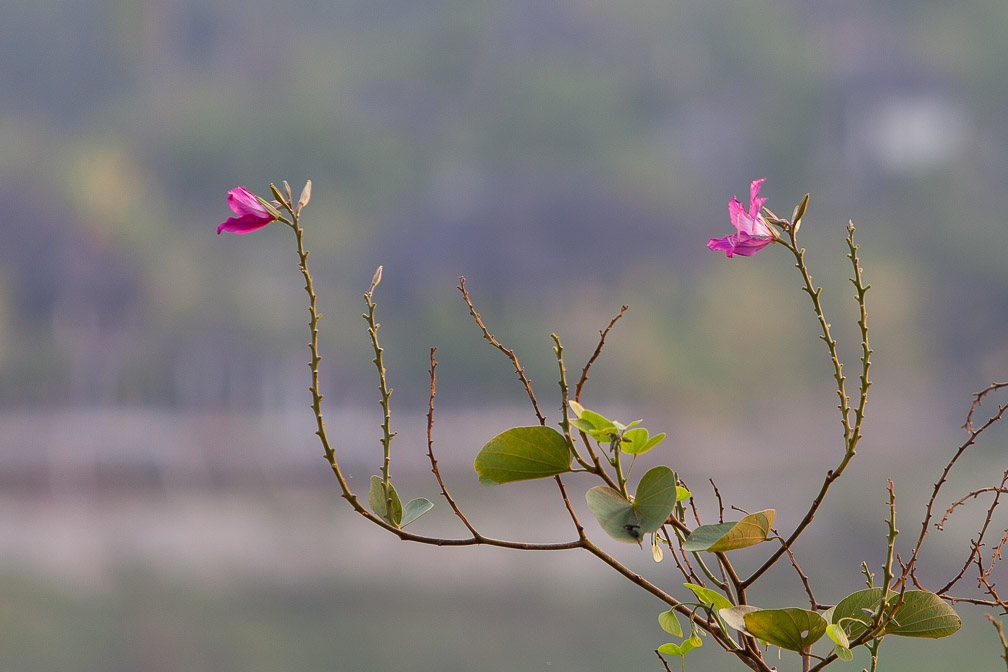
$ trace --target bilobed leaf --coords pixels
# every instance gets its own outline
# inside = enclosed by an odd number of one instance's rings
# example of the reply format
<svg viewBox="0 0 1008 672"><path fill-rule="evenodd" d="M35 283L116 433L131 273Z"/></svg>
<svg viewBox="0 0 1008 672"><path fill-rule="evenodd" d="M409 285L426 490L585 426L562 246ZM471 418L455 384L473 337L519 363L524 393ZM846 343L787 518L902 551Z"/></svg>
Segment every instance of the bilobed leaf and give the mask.
<svg viewBox="0 0 1008 672"><path fill-rule="evenodd" d="M638 485L633 504L640 522L642 532L647 533L655 532L665 523L675 506L677 495L677 480L674 472L666 466L659 466L651 469L643 475Z"/></svg>
<svg viewBox="0 0 1008 672"><path fill-rule="evenodd" d="M683 633L674 609L669 610L661 613L658 618L660 625L665 632L677 637L681 637Z"/></svg>
<svg viewBox="0 0 1008 672"><path fill-rule="evenodd" d="M585 497L589 511L594 515L605 532L618 541L629 543L640 543L644 535L637 512L633 505L628 501L616 490L608 486L600 485L587 490Z"/></svg>
<svg viewBox="0 0 1008 672"><path fill-rule="evenodd" d="M713 590L695 584L685 583L684 586L690 589L702 603L706 604L712 607L715 612L719 612L722 609L730 609L734 606L727 598Z"/></svg>
<svg viewBox="0 0 1008 672"><path fill-rule="evenodd" d="M697 551L722 552L744 548L765 541L775 520L775 509L770 509L748 515L738 522L704 525L695 529L683 543L683 550L691 552Z"/></svg>
<svg viewBox="0 0 1008 672"><path fill-rule="evenodd" d="M434 504L425 498L421 497L409 501L403 508L401 527L404 527L412 522L433 508Z"/></svg>
<svg viewBox="0 0 1008 672"><path fill-rule="evenodd" d="M390 482L389 486L391 497L391 511L388 510L386 498L382 478L378 476L372 476L370 480L370 487L368 497L368 501L373 512L387 522L394 526L399 527L402 519L403 511L401 501L394 487Z"/></svg>
<svg viewBox="0 0 1008 672"><path fill-rule="evenodd" d="M895 611L893 620L886 628L886 634L913 637L939 638L954 634L961 626L961 620L953 608L933 592L916 590L905 592L903 604Z"/></svg>
<svg viewBox="0 0 1008 672"><path fill-rule="evenodd" d="M740 605L730 608L725 608L719 609L718 613L727 625L735 629L743 632L747 632L744 620L745 615L759 610L759 608L749 605Z"/></svg>
<svg viewBox="0 0 1008 672"><path fill-rule="evenodd" d="M916 590L904 592L903 603L893 614L893 618L885 628L885 634L913 637L938 638L954 634L961 626L961 620L952 607L934 593L927 591ZM862 633L869 622L872 614L877 608L882 595L882 588L874 588L861 590L846 597L837 604L832 615L832 622L842 626L851 637L856 637ZM889 590L889 602L898 598L898 593ZM841 623L843 618L856 619L856 622L848 620Z"/></svg>
<svg viewBox="0 0 1008 672"><path fill-rule="evenodd" d="M565 437L551 427L541 426L512 428L502 433L487 443L478 454L474 465L481 482L486 485L492 485L516 481L548 477L569 471L570 467L571 453Z"/></svg>
<svg viewBox="0 0 1008 672"><path fill-rule="evenodd" d="M764 609L744 615L744 621L747 631L762 640L785 649L802 652L822 637L826 630L827 623L820 615L812 611L796 608Z"/></svg>
<svg viewBox="0 0 1008 672"><path fill-rule="evenodd" d="M701 638L694 633L691 637L685 640L681 644L669 643L663 644L658 649L660 654L684 656L690 651L701 646L702 642Z"/></svg>

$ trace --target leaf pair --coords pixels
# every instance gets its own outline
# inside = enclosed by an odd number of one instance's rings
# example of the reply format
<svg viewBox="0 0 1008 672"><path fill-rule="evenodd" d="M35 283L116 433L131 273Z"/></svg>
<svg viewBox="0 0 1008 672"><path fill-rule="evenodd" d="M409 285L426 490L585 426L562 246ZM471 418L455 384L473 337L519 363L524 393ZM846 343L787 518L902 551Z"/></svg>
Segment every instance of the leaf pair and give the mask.
<svg viewBox="0 0 1008 672"><path fill-rule="evenodd" d="M433 503L422 497L411 500L404 507L392 483L388 484L390 498L386 496L382 478L378 476L371 476L368 502L373 512L387 522L397 528L402 528L414 521L425 513L433 508Z"/></svg>
<svg viewBox="0 0 1008 672"><path fill-rule="evenodd" d="M628 454L637 455L645 453L655 447L665 438L666 434L662 433L651 437L647 429L640 427L635 427L642 421L638 420L626 425L609 419L596 412L586 409L577 402L573 401L568 402L576 417L569 422L572 426L590 436L600 443L610 443L615 439L619 439L620 450Z"/></svg>
<svg viewBox="0 0 1008 672"><path fill-rule="evenodd" d="M877 610L882 594L881 587L859 591L847 597L821 615L816 612L797 608L765 609L747 605L719 609L719 614L729 626L752 635L768 643L793 651L805 652L826 633L835 643L835 654L846 661L853 657L849 647L850 640L862 634L869 625L872 614ZM904 592L903 601L881 634L887 634L914 637L938 638L954 634L961 625L961 620L952 608L935 593L917 590ZM890 590L889 595L894 601L898 594Z"/></svg>
<svg viewBox="0 0 1008 672"><path fill-rule="evenodd" d="M594 486L585 495L588 508L598 521L605 532L618 541L640 544L645 534L655 532L665 523L675 506L677 500L690 497L688 491L678 487L675 473L664 465L649 470L641 479L632 502L627 500L620 492L608 486Z"/></svg>

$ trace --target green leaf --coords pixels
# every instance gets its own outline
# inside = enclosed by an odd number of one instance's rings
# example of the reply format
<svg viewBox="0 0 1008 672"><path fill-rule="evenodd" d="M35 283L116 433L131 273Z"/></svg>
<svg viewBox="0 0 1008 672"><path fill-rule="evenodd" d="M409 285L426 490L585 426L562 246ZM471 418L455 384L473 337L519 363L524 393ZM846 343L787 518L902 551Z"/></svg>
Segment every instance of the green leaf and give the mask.
<svg viewBox="0 0 1008 672"><path fill-rule="evenodd" d="M621 443L621 449L624 453L633 454L640 454L649 438L648 430L644 428L636 428L625 431Z"/></svg>
<svg viewBox="0 0 1008 672"><path fill-rule="evenodd" d="M368 500L370 506L373 512L387 522L396 527L400 527L400 523L402 519L403 511L401 501L393 485L389 482L389 486L391 497L391 513L387 508L387 503L382 478L378 476L372 476L370 480L370 486Z"/></svg>
<svg viewBox="0 0 1008 672"><path fill-rule="evenodd" d="M848 647L837 644L834 648L834 652L837 656L837 658L845 662L849 662L853 660L854 657L852 651Z"/></svg>
<svg viewBox="0 0 1008 672"><path fill-rule="evenodd" d="M618 541L640 544L644 535L637 511L618 491L608 486L600 485L587 490L585 497L589 511L594 515L605 532Z"/></svg>
<svg viewBox="0 0 1008 672"><path fill-rule="evenodd" d="M849 647L849 639L842 627L836 624L830 623L826 629L826 635L838 645L845 648ZM824 620L826 620L824 613Z"/></svg>
<svg viewBox="0 0 1008 672"><path fill-rule="evenodd" d="M623 435L623 439L621 443L621 449L624 453L638 455L647 452L660 443L666 437L665 432L650 438L648 431L644 428L637 428L626 431Z"/></svg>
<svg viewBox="0 0 1008 672"><path fill-rule="evenodd" d="M694 635L684 641L680 644L668 643L661 645L658 649L659 652L667 655L674 655L683 656L693 649L698 648L702 645L702 641L698 636Z"/></svg>
<svg viewBox="0 0 1008 672"><path fill-rule="evenodd" d="M695 584L685 583L684 586L690 589L702 603L706 604L712 607L715 612L719 612L722 609L730 609L734 606L727 598L713 590Z"/></svg>
<svg viewBox="0 0 1008 672"><path fill-rule="evenodd" d="M893 621L886 628L887 634L912 637L940 638L953 634L961 628L961 619L951 606L934 593L927 591L917 590L904 592L904 603L896 610Z"/></svg>
<svg viewBox="0 0 1008 672"><path fill-rule="evenodd" d="M674 609L671 609L658 615L658 620L660 625L664 631L674 636L679 637L683 636L683 632Z"/></svg>
<svg viewBox="0 0 1008 672"><path fill-rule="evenodd" d="M785 609L767 609L755 611L745 615L744 622L748 632L769 643L793 651L804 652L826 632L827 622L817 612L796 608L787 608Z"/></svg>
<svg viewBox="0 0 1008 672"><path fill-rule="evenodd" d="M412 522L433 508L434 504L425 498L421 497L410 500L403 508L401 527L404 527Z"/></svg>
<svg viewBox="0 0 1008 672"><path fill-rule="evenodd" d="M475 461L475 469L482 484L492 485L516 481L548 477L569 471L571 456L570 449L565 437L553 428L544 426L512 428L495 437L482 448Z"/></svg>
<svg viewBox="0 0 1008 672"><path fill-rule="evenodd" d="M669 468L665 466L657 466L645 473L638 484L633 504L641 525L641 531L645 533L655 532L665 523L675 506L677 495L677 481L675 473Z"/></svg>
<svg viewBox="0 0 1008 672"><path fill-rule="evenodd" d="M747 632L744 620L745 615L761 609L750 605L740 605L730 608L725 608L719 609L718 613L727 625L735 629L743 632Z"/></svg>
<svg viewBox="0 0 1008 672"><path fill-rule="evenodd" d="M688 490L680 486L677 486L677 501L682 501L692 498L692 493Z"/></svg>
<svg viewBox="0 0 1008 672"><path fill-rule="evenodd" d="M775 509L769 509L745 516L742 521L701 526L695 529L683 543L683 550L690 552L700 551L723 552L745 548L765 541L775 520Z"/></svg>
<svg viewBox="0 0 1008 672"><path fill-rule="evenodd" d="M961 626L961 620L952 607L935 594L928 591L905 591L903 604L894 612L893 619L885 629L884 634L913 637L938 638L954 634ZM837 604L832 615L832 622L844 626L851 637L856 637L862 633L870 620L871 615L877 608L882 595L882 588L874 588L861 590L846 597ZM889 591L889 601L895 600L899 595L893 591Z"/></svg>

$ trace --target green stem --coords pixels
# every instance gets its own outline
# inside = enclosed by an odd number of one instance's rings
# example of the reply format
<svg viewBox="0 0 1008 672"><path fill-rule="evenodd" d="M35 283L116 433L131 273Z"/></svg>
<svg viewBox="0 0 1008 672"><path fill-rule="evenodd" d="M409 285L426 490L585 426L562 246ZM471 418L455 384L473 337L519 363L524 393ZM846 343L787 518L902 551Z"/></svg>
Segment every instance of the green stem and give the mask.
<svg viewBox="0 0 1008 672"><path fill-rule="evenodd" d="M390 406L389 401L392 389L387 386L386 373L383 362L383 351L376 336L380 325L375 319L376 304L372 300L372 295L380 275L380 268L371 287L364 295L368 311L363 317L367 323L372 346L375 356L373 360L379 375L379 388L381 396L380 402L383 412L383 421L382 425L383 435L381 441L383 448L382 481L386 504L386 511L392 512L392 491L390 487L390 445L392 438L397 434L390 431Z"/></svg>

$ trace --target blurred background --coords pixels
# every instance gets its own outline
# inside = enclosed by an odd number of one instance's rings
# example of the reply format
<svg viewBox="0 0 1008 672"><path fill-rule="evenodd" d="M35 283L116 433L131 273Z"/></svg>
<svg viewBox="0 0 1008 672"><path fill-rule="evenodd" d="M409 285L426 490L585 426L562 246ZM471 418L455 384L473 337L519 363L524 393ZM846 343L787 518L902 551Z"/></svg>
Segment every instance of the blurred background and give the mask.
<svg viewBox="0 0 1008 672"><path fill-rule="evenodd" d="M894 477L905 544L915 537L931 485L960 441L970 394L1008 375L1008 231L1000 212L1008 170L1008 4L991 0L933 2L564 0L560 2L404 1L61 0L13 4L0 27L0 184L0 657L11 670L655 670L659 604L586 555L411 547L367 526L343 503L314 438L308 392L306 305L290 231L275 225L248 236L214 235L236 184L267 196L269 182L315 185L303 221L322 312L324 411L340 457L360 492L380 464L380 411L361 299L378 264L385 268L376 296L393 408L393 474L404 497L428 496L437 507L415 526L425 533L462 537L424 461L429 347L438 347L438 396L434 446L449 485L485 535L542 541L566 540L575 534L553 489L530 483L487 489L477 484L471 461L484 442L509 426L536 422L508 361L482 341L455 287L461 274L490 330L519 354L551 423L559 419L552 332L564 343L568 373L575 378L621 303L631 307L612 333L581 399L587 407L670 435L648 459L678 469L709 516L717 516L711 475L729 506L778 509L778 527L791 530L843 450L830 365L790 256L780 247L731 261L704 248L708 238L730 233L727 202L761 176L768 207L784 216L811 191L801 236L853 386L858 370L858 334L844 234L853 219L869 292L874 387L860 452L831 507L796 549L825 603L861 587L860 561L877 568L884 550L885 478ZM892 642L886 670L944 670L971 650L974 669L997 669L998 643L981 610L961 609L968 626L949 641ZM937 586L957 571L985 505L976 504L930 546L921 576ZM950 496L997 483L1008 433L999 429L972 450L947 488ZM805 604L796 574L781 570L753 601L770 608ZM638 548L617 548L620 559L678 594L676 571ZM690 664L730 666L708 646ZM758 567L765 550L740 551L741 566ZM589 482L571 479L579 512Z"/></svg>

